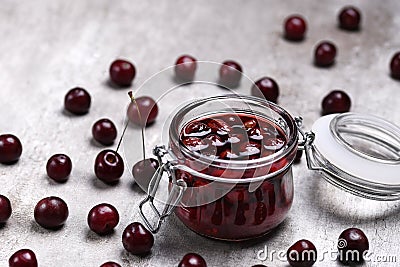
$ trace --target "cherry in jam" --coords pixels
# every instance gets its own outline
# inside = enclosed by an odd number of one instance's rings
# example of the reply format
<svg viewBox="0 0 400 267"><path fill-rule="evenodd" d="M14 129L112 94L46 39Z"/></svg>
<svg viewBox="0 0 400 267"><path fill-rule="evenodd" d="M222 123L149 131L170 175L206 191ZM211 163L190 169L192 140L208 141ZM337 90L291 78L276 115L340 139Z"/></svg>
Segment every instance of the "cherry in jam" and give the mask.
<svg viewBox="0 0 400 267"><path fill-rule="evenodd" d="M202 117L190 121L184 125L180 132L180 147L174 147L176 153L181 153L183 164L201 173L218 178L243 179L243 183L230 184L225 182L214 182L179 169L176 173L177 179L183 179L188 187L183 196L182 205L176 207L175 212L179 219L191 229L200 234L218 239L229 240L241 240L261 236L281 223L284 219L291 206L293 198L293 186L288 166L293 161L296 154L295 148L283 157L275 160L268 164L238 169L227 167L227 164L256 160L278 153L286 148L288 143L287 136L282 128L269 119L254 115L242 113L222 113ZM245 179L263 176L269 174L273 177L254 183L246 182ZM203 160L207 160L208 164L203 164Z"/></svg>
<svg viewBox="0 0 400 267"><path fill-rule="evenodd" d="M212 158L223 159L230 159L239 160L254 159L269 155L273 152L277 152L285 145L286 141L285 135L279 127L269 120L245 114L220 114L192 121L185 125L181 131L180 142L183 147L190 150L206 156L210 156L210 152L214 152Z"/></svg>

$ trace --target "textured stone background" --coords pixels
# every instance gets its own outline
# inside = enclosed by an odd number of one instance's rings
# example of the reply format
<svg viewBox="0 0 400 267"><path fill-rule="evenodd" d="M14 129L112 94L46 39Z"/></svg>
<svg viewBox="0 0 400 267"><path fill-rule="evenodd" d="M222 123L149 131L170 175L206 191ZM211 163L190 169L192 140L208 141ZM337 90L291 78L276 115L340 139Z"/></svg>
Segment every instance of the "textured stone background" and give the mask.
<svg viewBox="0 0 400 267"><path fill-rule="evenodd" d="M0 133L15 133L22 140L24 148L21 160L14 166L0 166L1 194L7 195L12 201L14 211L10 220L0 231L0 266L6 266L9 256L16 250L27 247L36 252L41 267L97 266L108 260L114 260L125 266L175 266L185 253L193 251L203 255L210 266L250 266L257 263L256 253L266 245L271 250L285 250L296 240L306 238L312 240L321 252L334 249L338 235L344 229L353 226L363 228L370 239L371 249L376 255L397 255L397 263L370 263L365 266L398 266L400 261L400 213L399 202L385 203L362 199L345 193L326 183L319 174L307 170L304 163L294 166L295 200L288 219L272 234L260 240L236 244L213 241L194 234L173 217L168 220L158 235L151 255L142 259L125 253L120 240L123 229L131 221L140 220L137 209L138 202L145 196L134 184L128 169L118 186L109 187L96 180L93 173L94 157L102 149L92 142L90 130L93 122L103 116L114 120L121 133L127 99L127 90L112 89L107 84L109 62L118 57L130 58L138 67L138 74L132 89L137 90L142 83L153 74L173 64L178 55L189 52L199 59L219 62L231 58L241 63L246 74L253 79L266 75L274 77L281 86L280 104L294 115L303 115L307 129L319 116L321 98L332 89L343 87L353 98L352 111L380 115L400 126L400 83L391 79L388 74L388 63L393 53L400 48L400 1L351 1L363 11L363 30L358 33L347 33L336 28L336 16L339 9L350 2L344 1L177 1L21 1L3 0L0 7ZM70 216L63 230L53 232L40 228L33 222L33 209L38 200L49 195L61 196L70 206ZM100 202L109 202L117 207L122 216L114 235L99 238L88 230L86 216L91 207ZM68 89L78 85L87 88L92 96L92 107L88 115L81 117L70 117L62 112L64 96ZM54 184L45 177L45 163L50 156L58 152L66 153L72 158L74 166L70 179L65 185ZM308 20L309 30L305 41L297 44L284 41L281 36L282 20L291 13L302 13ZM315 44L322 39L334 40L338 48L337 64L332 69L319 69L312 66L312 51ZM149 130L147 144L154 145L163 124L161 116L159 123ZM286 266L285 262L267 260L263 263L270 266ZM335 262L328 259L315 266L340 266ZM187 90L185 97L199 96L197 91ZM162 106L164 115L174 106ZM178 94L172 102L174 104L182 100Z"/></svg>

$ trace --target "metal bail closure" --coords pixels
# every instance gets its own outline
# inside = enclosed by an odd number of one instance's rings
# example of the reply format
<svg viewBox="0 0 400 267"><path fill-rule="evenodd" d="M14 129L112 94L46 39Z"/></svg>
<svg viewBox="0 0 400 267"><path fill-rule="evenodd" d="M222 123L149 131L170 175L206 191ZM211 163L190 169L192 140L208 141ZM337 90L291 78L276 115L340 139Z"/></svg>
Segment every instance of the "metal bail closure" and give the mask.
<svg viewBox="0 0 400 267"><path fill-rule="evenodd" d="M148 187L148 195L145 199L140 202L139 207L139 211L142 218L144 222L150 231L154 234L158 232L160 228L163 221L171 214L174 209L180 202L182 198L183 194L187 187L186 183L183 179L176 180L175 172L175 168L173 164L169 161L163 157L168 153L164 146L157 146L153 149L153 153L158 159L160 167L156 171L151 180ZM164 173L166 173L170 182L170 189L169 194L162 211L160 212L155 205L154 201L159 185ZM155 215L157 221L155 225L153 225L143 212L143 207L148 202L150 206Z"/></svg>
<svg viewBox="0 0 400 267"><path fill-rule="evenodd" d="M355 195L374 200L400 200L400 128L384 119L369 115L353 113L343 113L324 116L320 118L313 124L311 132L304 132L300 129L302 118L296 118L298 129L303 138L299 143L299 150L305 150L307 165L310 170L316 170L321 172L326 180L336 186Z"/></svg>

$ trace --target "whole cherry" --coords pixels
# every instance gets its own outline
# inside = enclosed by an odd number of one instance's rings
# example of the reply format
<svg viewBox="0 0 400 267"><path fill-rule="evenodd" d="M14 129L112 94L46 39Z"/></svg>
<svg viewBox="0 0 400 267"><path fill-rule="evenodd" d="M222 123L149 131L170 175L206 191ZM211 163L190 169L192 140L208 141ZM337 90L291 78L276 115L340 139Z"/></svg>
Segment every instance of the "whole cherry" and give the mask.
<svg viewBox="0 0 400 267"><path fill-rule="evenodd" d="M135 77L136 73L136 69L132 63L126 60L120 59L116 59L118 60L113 61L109 69L110 80L115 84L119 86L124 87L131 85L132 82Z"/></svg>
<svg viewBox="0 0 400 267"><path fill-rule="evenodd" d="M38 265L37 259L35 254L32 250L28 249L21 249L13 254L9 259L9 267L37 267Z"/></svg>
<svg viewBox="0 0 400 267"><path fill-rule="evenodd" d="M316 248L312 242L302 239L304 240L300 240L295 243L288 249L287 254L287 259L289 263L292 267L309 267L313 265L316 261L317 259L317 252Z"/></svg>
<svg viewBox="0 0 400 267"><path fill-rule="evenodd" d="M284 23L284 34L285 38L291 41L300 41L304 39L307 28L307 25L305 20L302 16L298 15L292 15L288 17L287 17Z"/></svg>
<svg viewBox="0 0 400 267"><path fill-rule="evenodd" d="M339 27L345 30L352 31L354 31L359 30L361 21L361 13L356 7L352 6L347 6L343 8L342 8L340 12L338 17L339 23Z"/></svg>
<svg viewBox="0 0 400 267"><path fill-rule="evenodd" d="M147 96L143 96L137 98L129 104L127 111L127 114L130 121L136 125L142 126L149 126L155 121L158 114L158 106L156 102L151 97Z"/></svg>
<svg viewBox="0 0 400 267"><path fill-rule="evenodd" d="M67 155L63 154L56 154L52 156L51 156L46 165L46 167L47 175L53 180L60 183L67 181L72 169L72 164L71 160Z"/></svg>
<svg viewBox="0 0 400 267"><path fill-rule="evenodd" d="M329 41L321 41L316 47L314 53L314 64L319 67L328 67L333 65L335 61L335 59L337 52L336 46L331 42Z"/></svg>
<svg viewBox="0 0 400 267"><path fill-rule="evenodd" d="M276 103L279 96L279 87L275 80L269 77L264 77L256 81L251 90L251 94L258 97L263 98L269 101Z"/></svg>
<svg viewBox="0 0 400 267"><path fill-rule="evenodd" d="M135 222L128 225L125 229L122 236L122 242L125 249L129 252L135 255L141 255L148 254L151 250L154 243L154 238L151 232L146 229L141 223Z"/></svg>
<svg viewBox="0 0 400 267"><path fill-rule="evenodd" d="M6 196L2 195L0 195L0 224L2 224L6 222L10 217L12 213L12 209L10 201Z"/></svg>
<svg viewBox="0 0 400 267"><path fill-rule="evenodd" d="M197 60L193 57L189 55L181 55L177 60L175 64L175 75L178 81L187 82L192 81L194 78L197 67Z"/></svg>
<svg viewBox="0 0 400 267"><path fill-rule="evenodd" d="M35 220L38 224L44 228L49 229L56 229L61 228L64 224L68 217L69 213L68 207L64 200L58 197L52 196L43 199L39 201L35 207L34 212L34 216Z"/></svg>
<svg viewBox="0 0 400 267"><path fill-rule="evenodd" d="M99 267L121 267L121 265L117 263L109 261L109 262L104 263Z"/></svg>
<svg viewBox="0 0 400 267"><path fill-rule="evenodd" d="M393 56L390 63L390 70L392 78L400 80L400 52L398 52L393 55Z"/></svg>
<svg viewBox="0 0 400 267"><path fill-rule="evenodd" d="M240 82L242 75L242 68L240 64L234 61L230 60L223 62L220 68L219 73L219 85L229 88L234 88L238 86Z"/></svg>
<svg viewBox="0 0 400 267"><path fill-rule="evenodd" d="M119 214L116 208L110 204L106 203L102 203L95 206L89 211L87 219L88 224L90 229L97 234L102 235L108 234L112 232L119 222Z"/></svg>
<svg viewBox="0 0 400 267"><path fill-rule="evenodd" d="M178 265L178 267L207 267L207 265L205 259L200 255L196 253L189 253L185 255L184 256Z"/></svg>
<svg viewBox="0 0 400 267"><path fill-rule="evenodd" d="M100 152L95 159L94 170L97 178L106 183L111 184L118 182L124 171L124 163L122 158L117 152L112 150L107 149Z"/></svg>
<svg viewBox="0 0 400 267"><path fill-rule="evenodd" d="M2 134L4 135L0 135L0 163L5 164L11 164L16 163L19 159L22 153L22 145L19 139L15 135L9 134Z"/></svg>
<svg viewBox="0 0 400 267"><path fill-rule="evenodd" d="M91 105L91 97L89 93L84 89L79 87L78 87L71 89L65 96L64 102L64 106L66 110L76 115L82 115L88 113Z"/></svg>
<svg viewBox="0 0 400 267"><path fill-rule="evenodd" d="M159 167L159 161L153 158L148 158L150 159L141 160L136 163L135 164L132 169L132 174L134 178L136 183L144 190L147 190L149 183L156 171Z"/></svg>
<svg viewBox="0 0 400 267"><path fill-rule="evenodd" d="M325 115L335 113L340 113L347 112L350 110L351 104L351 100L347 93L341 90L333 90L323 98L322 103L322 114Z"/></svg>
<svg viewBox="0 0 400 267"><path fill-rule="evenodd" d="M369 248L369 242L367 237L363 231L357 228L349 228L342 232L339 237L338 243L338 247L339 253L338 258L341 262L346 263L355 262L359 262L363 261L363 255ZM350 251L352 253L347 253Z"/></svg>
<svg viewBox="0 0 400 267"><path fill-rule="evenodd" d="M115 124L110 120L106 118L104 118L97 121L96 121L92 127L92 134L94 139L98 142L103 145L108 146L113 144L117 136L117 130Z"/></svg>
<svg viewBox="0 0 400 267"><path fill-rule="evenodd" d="M301 160L303 154L303 150L298 150L296 153L294 161L294 163L299 163Z"/></svg>

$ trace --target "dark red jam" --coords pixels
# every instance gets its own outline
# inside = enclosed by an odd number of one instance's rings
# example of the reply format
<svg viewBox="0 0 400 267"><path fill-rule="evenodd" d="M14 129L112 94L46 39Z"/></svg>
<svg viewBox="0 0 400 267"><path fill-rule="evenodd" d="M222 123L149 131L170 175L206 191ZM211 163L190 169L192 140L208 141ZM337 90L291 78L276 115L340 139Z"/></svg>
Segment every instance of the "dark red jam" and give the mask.
<svg viewBox="0 0 400 267"><path fill-rule="evenodd" d="M186 123L180 132L180 148L173 148L183 164L199 173L214 177L215 179L197 176L192 173L180 170L176 172L177 179L183 179L188 187L184 194L181 205L175 209L176 215L191 229L198 233L214 238L226 240L240 240L252 238L265 234L282 222L291 206L293 198L293 187L290 166L296 154L296 147L287 153L283 153L288 142L285 132L278 125L266 118L259 116L242 113L221 113L193 120ZM264 180L246 182L246 179L263 176L271 173L277 173ZM276 158L256 165L250 163L269 156ZM240 179L240 183L230 183L217 178ZM239 168L232 166L244 160L248 163Z"/></svg>
<svg viewBox="0 0 400 267"><path fill-rule="evenodd" d="M217 159L234 160L242 160L255 159L273 154L283 148L287 142L284 134L281 129L269 121L253 115L241 114L221 114L212 116L207 118L203 118L189 122L181 131L180 140L181 144L190 150L208 157Z"/></svg>

